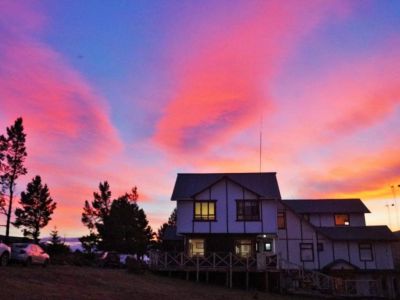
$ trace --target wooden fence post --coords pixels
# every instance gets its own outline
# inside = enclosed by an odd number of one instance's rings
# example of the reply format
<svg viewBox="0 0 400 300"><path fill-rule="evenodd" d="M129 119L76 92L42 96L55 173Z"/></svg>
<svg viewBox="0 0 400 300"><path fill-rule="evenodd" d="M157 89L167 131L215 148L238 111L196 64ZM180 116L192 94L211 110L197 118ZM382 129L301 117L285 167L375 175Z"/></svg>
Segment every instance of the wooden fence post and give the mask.
<svg viewBox="0 0 400 300"><path fill-rule="evenodd" d="M199 282L199 257L200 256L196 255L196 281Z"/></svg>
<svg viewBox="0 0 400 300"><path fill-rule="evenodd" d="M229 268L229 288L232 288L232 254L230 251L229 256L230 259L228 260L230 261Z"/></svg>

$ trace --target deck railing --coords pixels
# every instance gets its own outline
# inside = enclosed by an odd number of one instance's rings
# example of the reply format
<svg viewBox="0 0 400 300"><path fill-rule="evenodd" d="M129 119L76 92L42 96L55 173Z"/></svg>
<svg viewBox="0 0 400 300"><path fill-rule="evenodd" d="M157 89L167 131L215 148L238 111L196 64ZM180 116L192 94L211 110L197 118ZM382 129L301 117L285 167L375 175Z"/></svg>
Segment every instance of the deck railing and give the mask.
<svg viewBox="0 0 400 300"><path fill-rule="evenodd" d="M150 253L150 268L160 270L211 270L209 271L227 270L232 269L236 271L242 270L247 271L255 270L257 267L257 261L255 257L250 256L244 257L231 253L224 253L214 252L203 255L194 255L190 256L183 252L178 253L154 251ZM267 264L276 266L276 257L271 259L271 261L267 261Z"/></svg>
<svg viewBox="0 0 400 300"><path fill-rule="evenodd" d="M380 284L377 280L347 280L322 273L318 271L305 269L302 266L281 258L278 255L257 257L261 262L255 257L244 257L231 253L226 253L214 252L203 255L198 255L190 256L183 252L169 252L151 251L149 269L160 271L196 271L198 281L200 272L227 272L228 276L228 286L232 286L232 272L246 272L246 281L248 281L248 272L263 271L279 271L281 275L281 287L285 289L289 292L310 293L318 292L329 295L342 296L370 296L381 297L384 293Z"/></svg>

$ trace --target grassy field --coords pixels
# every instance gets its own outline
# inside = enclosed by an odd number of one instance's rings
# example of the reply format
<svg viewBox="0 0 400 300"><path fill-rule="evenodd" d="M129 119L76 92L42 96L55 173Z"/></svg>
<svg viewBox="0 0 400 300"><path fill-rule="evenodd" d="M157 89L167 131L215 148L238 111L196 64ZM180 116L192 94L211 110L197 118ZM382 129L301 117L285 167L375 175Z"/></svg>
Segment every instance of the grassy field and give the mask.
<svg viewBox="0 0 400 300"><path fill-rule="evenodd" d="M253 292L208 285L200 283L189 282L184 280L163 277L148 273L141 275L128 274L125 270L64 266L51 266L47 268L36 266L27 267L17 266L11 266L0 269L0 299L139 299L152 300L175 299L179 300L192 299L206 299L213 300L222 299L243 300L252 299L287 300L296 298L258 292Z"/></svg>

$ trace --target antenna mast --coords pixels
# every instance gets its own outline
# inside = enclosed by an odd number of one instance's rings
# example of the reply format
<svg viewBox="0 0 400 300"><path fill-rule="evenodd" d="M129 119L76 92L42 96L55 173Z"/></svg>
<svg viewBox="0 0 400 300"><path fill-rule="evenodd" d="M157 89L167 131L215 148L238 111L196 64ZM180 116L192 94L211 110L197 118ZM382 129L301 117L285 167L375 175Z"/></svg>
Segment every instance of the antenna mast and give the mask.
<svg viewBox="0 0 400 300"><path fill-rule="evenodd" d="M260 127L259 144L259 171L261 174L262 170L262 138L263 122L263 116L261 112L260 123Z"/></svg>

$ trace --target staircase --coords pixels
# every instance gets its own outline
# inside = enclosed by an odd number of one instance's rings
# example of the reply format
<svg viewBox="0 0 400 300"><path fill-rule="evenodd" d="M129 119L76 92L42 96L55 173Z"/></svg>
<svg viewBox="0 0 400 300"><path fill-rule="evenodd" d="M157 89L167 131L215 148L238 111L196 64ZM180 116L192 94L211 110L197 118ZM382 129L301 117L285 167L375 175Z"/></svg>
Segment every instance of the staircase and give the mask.
<svg viewBox="0 0 400 300"><path fill-rule="evenodd" d="M327 298L338 297L362 297L381 298L385 294L377 280L346 280L338 277L334 277L317 271L304 269L303 266L293 263L284 259L279 259L279 269L281 273L281 288L288 293L297 294L310 295Z"/></svg>

